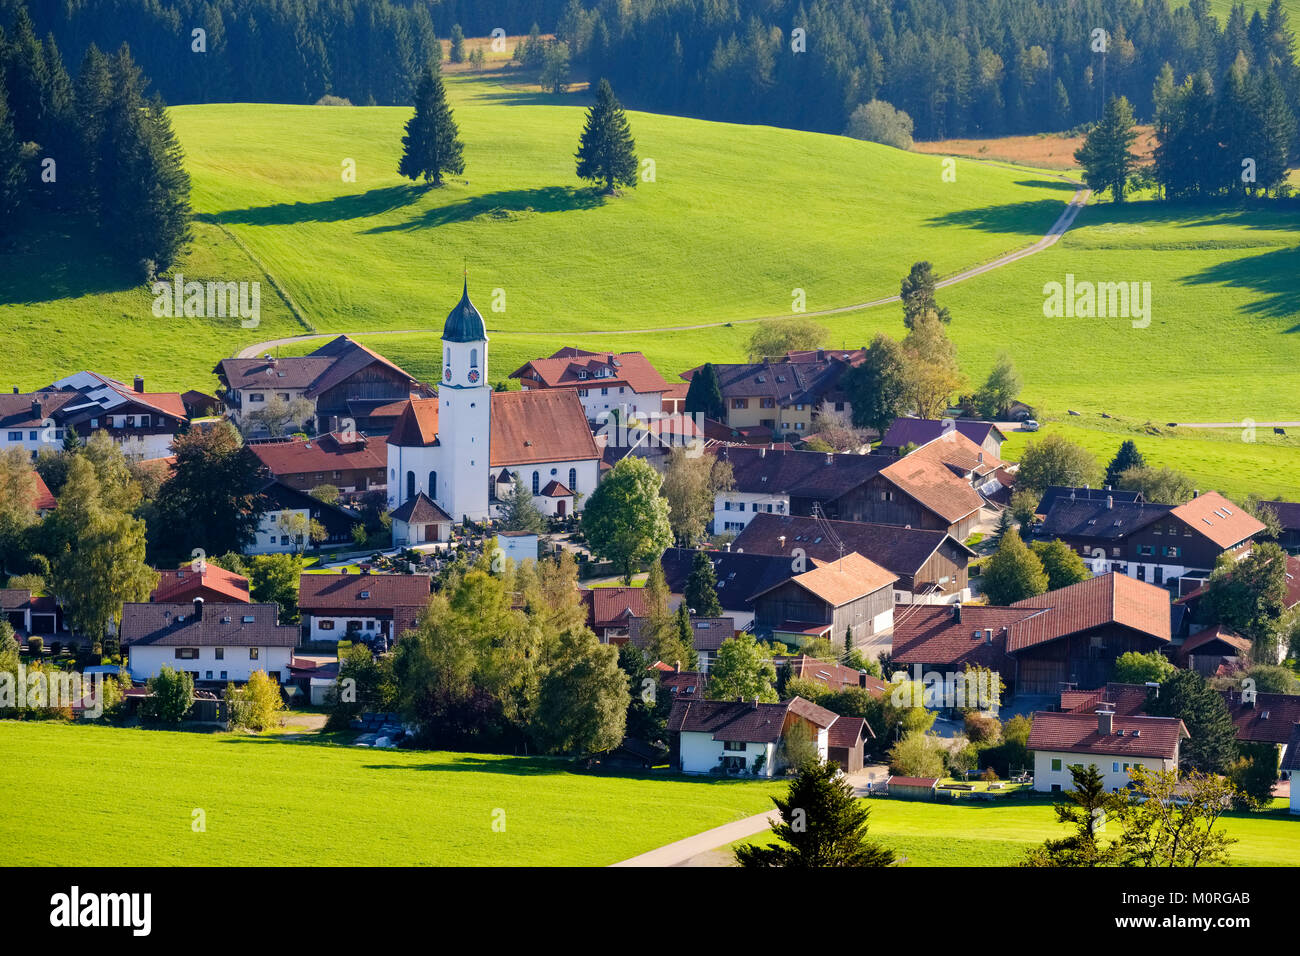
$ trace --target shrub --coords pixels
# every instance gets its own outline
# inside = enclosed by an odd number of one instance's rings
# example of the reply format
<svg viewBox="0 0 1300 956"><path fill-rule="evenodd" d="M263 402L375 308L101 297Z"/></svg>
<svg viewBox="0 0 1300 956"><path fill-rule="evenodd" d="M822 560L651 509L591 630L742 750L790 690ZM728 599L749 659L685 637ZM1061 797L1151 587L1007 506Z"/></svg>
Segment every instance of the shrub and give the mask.
<svg viewBox="0 0 1300 956"><path fill-rule="evenodd" d="M887 102L874 99L858 106L849 118L846 134L854 138L876 142L902 149L910 149L912 145L913 121L907 113L897 109Z"/></svg>
<svg viewBox="0 0 1300 956"><path fill-rule="evenodd" d="M991 767L987 767L982 773L980 779L986 783L990 783L998 781L999 777L995 770Z"/></svg>
<svg viewBox="0 0 1300 956"><path fill-rule="evenodd" d="M975 712L968 712L965 718L964 729L967 736L973 744L982 745L994 745L1001 739L1001 725L997 718Z"/></svg>
<svg viewBox="0 0 1300 956"><path fill-rule="evenodd" d="M31 636L28 640L28 650L29 654L36 657L40 657L43 653L44 647L43 639L38 636Z"/></svg>
<svg viewBox="0 0 1300 956"><path fill-rule="evenodd" d="M59 641L52 641L50 646L51 654L56 657L61 655L62 651L62 643Z"/></svg>

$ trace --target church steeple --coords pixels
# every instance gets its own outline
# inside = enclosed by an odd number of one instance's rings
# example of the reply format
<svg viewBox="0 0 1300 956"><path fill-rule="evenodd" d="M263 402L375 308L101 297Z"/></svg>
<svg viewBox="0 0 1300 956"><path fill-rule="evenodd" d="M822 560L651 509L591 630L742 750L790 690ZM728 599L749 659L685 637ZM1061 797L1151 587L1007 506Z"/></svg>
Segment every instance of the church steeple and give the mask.
<svg viewBox="0 0 1300 956"><path fill-rule="evenodd" d="M487 341L484 319L469 298L466 274L461 299L447 316L442 336L444 342L464 343Z"/></svg>

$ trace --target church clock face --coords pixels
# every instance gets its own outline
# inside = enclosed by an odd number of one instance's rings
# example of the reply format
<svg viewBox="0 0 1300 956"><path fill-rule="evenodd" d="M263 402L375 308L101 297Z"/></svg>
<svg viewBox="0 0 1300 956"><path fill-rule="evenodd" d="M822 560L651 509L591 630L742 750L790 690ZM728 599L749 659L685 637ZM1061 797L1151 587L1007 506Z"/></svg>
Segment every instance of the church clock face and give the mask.
<svg viewBox="0 0 1300 956"><path fill-rule="evenodd" d="M470 383L476 383L479 378L479 373L477 369L471 369L468 373L468 379Z"/></svg>
<svg viewBox="0 0 1300 956"><path fill-rule="evenodd" d="M451 370L448 368L444 370L444 381L449 382L451 381L452 374Z"/></svg>

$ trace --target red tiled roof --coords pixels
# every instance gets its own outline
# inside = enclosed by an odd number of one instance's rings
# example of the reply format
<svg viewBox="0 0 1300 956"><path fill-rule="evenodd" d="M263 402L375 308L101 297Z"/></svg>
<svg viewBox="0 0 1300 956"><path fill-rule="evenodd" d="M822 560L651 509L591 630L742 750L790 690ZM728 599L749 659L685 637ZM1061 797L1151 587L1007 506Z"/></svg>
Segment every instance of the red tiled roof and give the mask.
<svg viewBox="0 0 1300 956"><path fill-rule="evenodd" d="M1264 530L1265 526L1243 509L1217 492L1211 491L1197 496L1190 501L1173 509L1172 514L1222 548L1230 548Z"/></svg>
<svg viewBox="0 0 1300 956"><path fill-rule="evenodd" d="M189 566L175 570L159 570L160 581L150 596L150 601L155 603L182 602L190 599L205 588L219 593L234 601L250 603L250 586L247 578L206 562L200 570L196 571Z"/></svg>
<svg viewBox="0 0 1300 956"><path fill-rule="evenodd" d="M541 490L540 495L544 497L556 498L565 497L572 497L573 492L560 482L553 479L546 484Z"/></svg>
<svg viewBox="0 0 1300 956"><path fill-rule="evenodd" d="M838 715L798 697L780 703L763 703L746 701L694 700L679 697L674 700L666 728L671 733L709 733L713 740L754 743L771 743L780 739L787 715L793 713L821 728L829 728L837 721Z"/></svg>
<svg viewBox="0 0 1300 956"><path fill-rule="evenodd" d="M57 501L38 472L33 471L35 490L33 508L38 511L51 510L57 506Z"/></svg>
<svg viewBox="0 0 1300 956"><path fill-rule="evenodd" d="M828 734L828 747L854 749L862 738L874 738L874 734L863 718L842 716L831 725Z"/></svg>
<svg viewBox="0 0 1300 956"><path fill-rule="evenodd" d="M1294 724L1300 720L1300 695L1288 695L1272 693L1255 693L1253 703L1247 703L1240 691L1220 691L1224 697L1236 728L1238 740L1282 744L1288 742Z"/></svg>
<svg viewBox="0 0 1300 956"><path fill-rule="evenodd" d="M1062 691L1059 705L1064 712L1094 714L1100 704L1107 704L1117 715L1134 716L1144 712L1150 689L1146 685L1109 682L1104 687L1086 691Z"/></svg>
<svg viewBox="0 0 1300 956"><path fill-rule="evenodd" d="M851 552L836 561L821 563L814 560L815 568L794 576L793 580L811 594L834 607L839 607L891 585L898 580L897 576L855 552ZM781 582L751 596L751 600L759 597L785 582Z"/></svg>
<svg viewBox="0 0 1300 956"><path fill-rule="evenodd" d="M1170 641L1170 596L1167 590L1120 573L1112 572L1017 602L1012 607L1042 609L1045 613L1030 617L1012 627L1008 636L1007 651L1012 654L1029 647L1111 623L1120 624L1164 642Z"/></svg>
<svg viewBox="0 0 1300 956"><path fill-rule="evenodd" d="M899 786L920 787L934 789L937 785L940 778L925 778L891 775L886 781L886 786Z"/></svg>
<svg viewBox="0 0 1300 956"><path fill-rule="evenodd" d="M1007 656L1007 629L1040 612L1030 609L975 605L961 607L961 620L956 619L953 605L903 605L896 609L893 637L892 661L896 664L927 664L960 667L966 664L987 667L999 672L1011 670L1012 665ZM993 631L991 644L985 631Z"/></svg>
<svg viewBox="0 0 1300 956"><path fill-rule="evenodd" d="M346 441L338 434L327 434L314 438L252 443L248 447L275 476L349 470L384 470L387 466L386 438L358 435L353 441Z"/></svg>
<svg viewBox="0 0 1300 956"><path fill-rule="evenodd" d="M1178 650L1179 658L1184 661L1189 657L1208 645L1218 642L1228 646L1228 650L1220 652L1227 656L1248 656L1252 646L1249 640L1230 630L1219 626L1207 628L1189 637Z"/></svg>
<svg viewBox="0 0 1300 956"><path fill-rule="evenodd" d="M428 603L430 592L430 578L424 575L384 574L319 574L303 573L300 577L299 608L308 613L327 613L335 611L352 613L367 612L372 615L391 615L395 609L404 606L422 608ZM362 592L367 592L369 596L362 598Z"/></svg>
<svg viewBox="0 0 1300 956"><path fill-rule="evenodd" d="M644 617L647 610L645 588L625 587L608 587L585 590L581 592L582 598L588 607L589 625L594 629L628 624L628 616Z"/></svg>
<svg viewBox="0 0 1300 956"><path fill-rule="evenodd" d="M1173 760L1177 754L1179 741L1189 735L1181 720L1176 718L1115 715L1112 719L1112 731L1108 736L1100 733L1098 717L1094 714L1037 712L1032 715L1032 728L1026 746L1031 751L1079 753L1100 756L1152 757Z"/></svg>
<svg viewBox="0 0 1300 956"><path fill-rule="evenodd" d="M880 474L928 509L949 522L956 522L976 511L982 506L983 500L977 491L966 481L954 475L944 463L938 459L915 452L881 470Z"/></svg>
<svg viewBox="0 0 1300 956"><path fill-rule="evenodd" d="M670 386L641 352L590 352L566 347L548 358L532 360L510 374L510 378L522 378L537 379L544 388L570 387L581 388L617 386L622 385L629 387L638 394L663 393ZM602 378L595 378L597 369L608 369L612 374ZM587 374L586 379L579 376L584 370Z"/></svg>

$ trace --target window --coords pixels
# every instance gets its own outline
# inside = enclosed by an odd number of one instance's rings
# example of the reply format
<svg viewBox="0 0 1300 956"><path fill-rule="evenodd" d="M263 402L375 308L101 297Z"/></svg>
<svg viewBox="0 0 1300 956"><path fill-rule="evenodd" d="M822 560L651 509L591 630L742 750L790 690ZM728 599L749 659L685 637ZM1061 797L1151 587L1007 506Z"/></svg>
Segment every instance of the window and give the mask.
<svg viewBox="0 0 1300 956"><path fill-rule="evenodd" d="M436 471L430 471L428 478L428 496L432 499L436 498L437 492L437 478Z"/></svg>
<svg viewBox="0 0 1300 956"><path fill-rule="evenodd" d="M570 468L568 475L568 484L569 490L575 492L578 490L577 483L577 473L576 468Z"/></svg>
<svg viewBox="0 0 1300 956"><path fill-rule="evenodd" d="M532 471L532 494L537 496L540 492L540 475L538 471Z"/></svg>
<svg viewBox="0 0 1300 956"><path fill-rule="evenodd" d="M175 651L175 659L182 660L196 660L199 656L199 652L197 648L188 648L178 647Z"/></svg>
<svg viewBox="0 0 1300 956"><path fill-rule="evenodd" d="M742 398L733 398L731 405L731 409L748 409L748 399Z"/></svg>
<svg viewBox="0 0 1300 956"><path fill-rule="evenodd" d="M478 369L478 352L477 348L471 348L470 353L470 367L474 369Z"/></svg>
<svg viewBox="0 0 1300 956"><path fill-rule="evenodd" d="M220 672L220 680L227 680L227 676L228 672L224 670Z"/></svg>
<svg viewBox="0 0 1300 956"><path fill-rule="evenodd" d="M602 387L601 390L601 395L604 396L608 395L609 391L608 387Z"/></svg>
<svg viewBox="0 0 1300 956"><path fill-rule="evenodd" d="M1058 772L1062 770L1062 760L1059 758L1053 758L1051 761L1051 771Z"/></svg>
<svg viewBox="0 0 1300 956"><path fill-rule="evenodd" d="M580 380L584 380L588 378L588 372L585 370L579 370L578 377Z"/></svg>
<svg viewBox="0 0 1300 956"><path fill-rule="evenodd" d="M414 498L416 494L416 485L415 476L413 471L408 471L407 476L407 498Z"/></svg>
<svg viewBox="0 0 1300 956"><path fill-rule="evenodd" d="M23 441L23 435L21 431L10 431L8 434L8 441Z"/></svg>
<svg viewBox="0 0 1300 956"><path fill-rule="evenodd" d="M743 742L735 741L726 741L724 744L724 751L745 751L747 745Z"/></svg>
<svg viewBox="0 0 1300 956"><path fill-rule="evenodd" d="M32 429L29 433L29 440L34 441L38 440L38 431Z"/></svg>
<svg viewBox="0 0 1300 956"><path fill-rule="evenodd" d="M775 402L774 398L766 397L761 399L760 400L760 408L775 408Z"/></svg>
<svg viewBox="0 0 1300 956"><path fill-rule="evenodd" d="M1119 772L1120 768L1120 762L1113 762L1112 771L1115 772Z"/></svg>
<svg viewBox="0 0 1300 956"><path fill-rule="evenodd" d="M249 647L249 660L259 660L259 656L260 648L256 647Z"/></svg>
<svg viewBox="0 0 1300 956"><path fill-rule="evenodd" d="M449 368L451 364L451 357L450 348L446 347L444 350L444 368Z"/></svg>
<svg viewBox="0 0 1300 956"><path fill-rule="evenodd" d="M263 393L249 393L249 403L262 403L265 401L265 397Z"/></svg>
<svg viewBox="0 0 1300 956"><path fill-rule="evenodd" d="M206 673L206 680L213 680L213 671L209 670Z"/></svg>
<svg viewBox="0 0 1300 956"><path fill-rule="evenodd" d="M324 620L318 620L317 623L319 630L326 631L332 631L335 627L335 622L329 618Z"/></svg>
<svg viewBox="0 0 1300 956"><path fill-rule="evenodd" d="M224 647L217 647L214 652L216 660L224 660Z"/></svg>
<svg viewBox="0 0 1300 956"><path fill-rule="evenodd" d="M729 501L724 501L724 505L723 510L726 511L730 511L733 504Z"/></svg>

